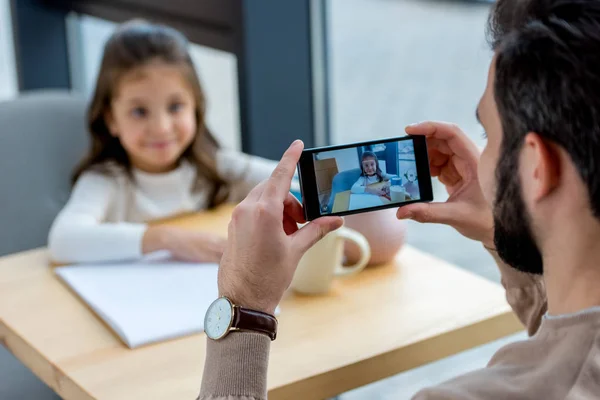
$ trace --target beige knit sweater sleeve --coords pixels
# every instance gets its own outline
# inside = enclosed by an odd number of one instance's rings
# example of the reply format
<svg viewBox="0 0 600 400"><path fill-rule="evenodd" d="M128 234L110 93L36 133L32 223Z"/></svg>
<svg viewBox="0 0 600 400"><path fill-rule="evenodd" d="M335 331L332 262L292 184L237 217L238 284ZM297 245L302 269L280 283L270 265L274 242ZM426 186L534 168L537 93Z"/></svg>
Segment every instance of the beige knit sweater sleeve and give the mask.
<svg viewBox="0 0 600 400"><path fill-rule="evenodd" d="M232 332L225 339L218 341L207 339L207 346L206 361L203 375L201 392L197 400L262 400L267 398L267 371L271 339L265 335L256 333L238 332Z"/></svg>

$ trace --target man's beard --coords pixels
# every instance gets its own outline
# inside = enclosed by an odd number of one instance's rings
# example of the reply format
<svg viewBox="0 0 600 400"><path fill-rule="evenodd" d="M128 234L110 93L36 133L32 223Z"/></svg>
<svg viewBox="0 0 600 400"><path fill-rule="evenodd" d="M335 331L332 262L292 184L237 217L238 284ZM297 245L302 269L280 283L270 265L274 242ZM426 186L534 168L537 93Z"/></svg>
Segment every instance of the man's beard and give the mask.
<svg viewBox="0 0 600 400"><path fill-rule="evenodd" d="M522 189L517 172L518 160L513 160L506 162L500 161L498 165L498 181L496 198L493 212L494 216L494 241L499 257L507 264L520 271L539 275L543 274L543 261L541 253L532 234L530 217L522 197ZM507 158L517 156L506 154Z"/></svg>

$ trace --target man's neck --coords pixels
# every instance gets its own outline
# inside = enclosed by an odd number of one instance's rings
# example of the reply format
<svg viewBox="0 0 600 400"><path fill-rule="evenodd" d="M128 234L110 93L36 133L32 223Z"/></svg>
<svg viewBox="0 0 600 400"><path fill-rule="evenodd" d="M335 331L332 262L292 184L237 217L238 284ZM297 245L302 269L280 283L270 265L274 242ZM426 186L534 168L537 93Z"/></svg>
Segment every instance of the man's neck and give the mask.
<svg viewBox="0 0 600 400"><path fill-rule="evenodd" d="M544 259L544 278L548 300L548 310L551 315L557 315L577 312L595 306L600 306L600 260L600 235L597 224L593 223L588 226L584 224L565 226L554 239L545 244Z"/></svg>

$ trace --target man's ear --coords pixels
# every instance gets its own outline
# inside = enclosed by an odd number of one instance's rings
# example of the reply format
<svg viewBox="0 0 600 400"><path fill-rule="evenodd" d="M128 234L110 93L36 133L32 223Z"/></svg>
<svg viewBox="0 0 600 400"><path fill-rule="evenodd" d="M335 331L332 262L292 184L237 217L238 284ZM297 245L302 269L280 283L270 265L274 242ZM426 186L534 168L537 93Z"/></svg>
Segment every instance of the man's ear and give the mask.
<svg viewBox="0 0 600 400"><path fill-rule="evenodd" d="M104 117L105 123L108 129L110 134L115 137L118 137L118 132L114 118L112 111L109 109L104 112Z"/></svg>
<svg viewBox="0 0 600 400"><path fill-rule="evenodd" d="M560 175L560 160L557 151L556 146L536 133L528 133L525 138L524 143L524 153L522 159L522 163L524 163L525 171L529 176L527 180L533 191L533 200L538 201L542 199L553 191L556 187L559 181Z"/></svg>

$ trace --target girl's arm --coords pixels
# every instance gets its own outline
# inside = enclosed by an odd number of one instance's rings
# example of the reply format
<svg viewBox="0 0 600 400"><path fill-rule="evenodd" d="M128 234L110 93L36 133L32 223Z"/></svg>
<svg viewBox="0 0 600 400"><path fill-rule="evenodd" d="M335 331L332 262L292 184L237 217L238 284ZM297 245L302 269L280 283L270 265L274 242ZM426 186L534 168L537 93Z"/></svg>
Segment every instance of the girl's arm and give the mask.
<svg viewBox="0 0 600 400"><path fill-rule="evenodd" d="M139 258L142 254L142 241L147 228L145 224L125 223L104 223L108 208L117 194L117 184L114 178L95 172L87 172L81 176L74 186L70 199L54 221L49 234L48 245L52 260L59 263L104 262Z"/></svg>
<svg viewBox="0 0 600 400"><path fill-rule="evenodd" d="M230 183L232 191L231 200L236 202L244 199L253 188L261 182L269 178L271 174L277 165L278 162L255 156L252 156L236 151L228 149L220 149L217 154L217 170L222 179ZM300 190L296 175L292 183L291 190L299 192Z"/></svg>
<svg viewBox="0 0 600 400"><path fill-rule="evenodd" d="M360 176L356 182L353 185L351 189L351 193L358 194L364 194L366 191L367 186L365 185L364 184L366 179L362 176Z"/></svg>

